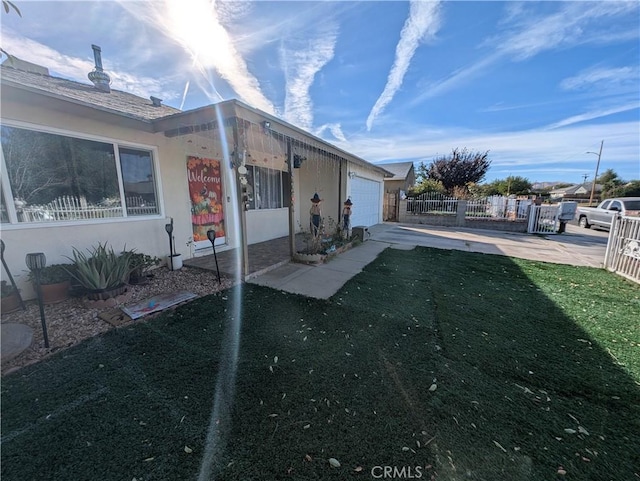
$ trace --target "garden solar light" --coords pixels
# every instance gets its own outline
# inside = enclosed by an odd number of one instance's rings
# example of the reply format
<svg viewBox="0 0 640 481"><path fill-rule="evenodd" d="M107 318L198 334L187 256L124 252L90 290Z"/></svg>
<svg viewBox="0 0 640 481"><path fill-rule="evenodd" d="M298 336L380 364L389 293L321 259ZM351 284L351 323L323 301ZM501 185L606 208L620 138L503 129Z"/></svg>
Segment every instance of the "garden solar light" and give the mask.
<svg viewBox="0 0 640 481"><path fill-rule="evenodd" d="M165 229L168 234L169 238L170 252L169 260L170 258L171 269L173 272L173 238L172 234L173 230L173 218L170 218L170 223L165 224Z"/></svg>
<svg viewBox="0 0 640 481"><path fill-rule="evenodd" d="M217 276L219 283L220 284L221 284L221 280L220 275L217 258L215 247L215 242L216 234L214 230L210 228L207 232L207 237L211 243L212 245L214 257L216 265Z"/></svg>
<svg viewBox="0 0 640 481"><path fill-rule="evenodd" d="M27 253L25 260L28 268L34 273L36 288L36 292L38 300L45 348L49 348L49 344L46 324L44 306L42 299L40 279L41 270L46 267L46 257L44 253Z"/></svg>

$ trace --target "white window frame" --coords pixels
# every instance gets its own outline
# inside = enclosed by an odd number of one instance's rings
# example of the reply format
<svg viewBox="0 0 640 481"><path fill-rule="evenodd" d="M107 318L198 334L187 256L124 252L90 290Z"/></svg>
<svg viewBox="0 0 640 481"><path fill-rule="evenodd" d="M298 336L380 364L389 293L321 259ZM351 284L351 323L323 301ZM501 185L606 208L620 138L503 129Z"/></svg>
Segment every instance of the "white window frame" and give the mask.
<svg viewBox="0 0 640 481"><path fill-rule="evenodd" d="M248 164L247 167L253 170L252 176L251 176L253 183L252 187L253 191L253 201L254 207L247 210L252 211L259 212L262 211L275 210L286 209L285 205L284 184L283 171L278 169L272 169L267 167L263 167L258 165ZM259 208L255 207L256 197L256 192L255 185L256 181L255 170L256 168L278 172L280 177L280 197L279 202L281 205L280 207L270 208Z"/></svg>
<svg viewBox="0 0 640 481"><path fill-rule="evenodd" d="M2 126L11 127L74 138L111 144L113 148L123 214L121 217L115 217L100 219L89 219L78 221L32 222L19 222L13 201L13 195L8 175L0 175L7 214L9 222L1 224L1 228L9 230L50 227L71 226L80 226L98 224L125 222L164 218L164 199L160 174L158 148L156 146L120 140L109 137L98 136L74 131L20 121L3 119ZM150 152L152 157L152 166L156 191L158 214L128 216L126 207L124 185L121 169L120 148L138 149ZM0 144L0 164L3 174L7 172L3 150Z"/></svg>

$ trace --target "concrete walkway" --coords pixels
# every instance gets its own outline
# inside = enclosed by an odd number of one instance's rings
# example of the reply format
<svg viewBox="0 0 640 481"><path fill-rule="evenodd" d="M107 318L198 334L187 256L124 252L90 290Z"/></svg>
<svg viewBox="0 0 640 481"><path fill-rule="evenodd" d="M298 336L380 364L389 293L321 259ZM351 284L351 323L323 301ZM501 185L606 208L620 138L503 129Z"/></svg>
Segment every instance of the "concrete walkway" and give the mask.
<svg viewBox="0 0 640 481"><path fill-rule="evenodd" d="M246 282L271 287L275 289L321 299L327 299L336 293L347 281L360 272L386 248L409 250L419 246L493 254L548 262L581 266L602 267L607 239L607 232L587 231L568 224L566 233L562 234L542 236L475 229L445 228L411 224L383 223L368 228L371 236L366 242L335 257L328 263L316 266L289 263L251 279Z"/></svg>

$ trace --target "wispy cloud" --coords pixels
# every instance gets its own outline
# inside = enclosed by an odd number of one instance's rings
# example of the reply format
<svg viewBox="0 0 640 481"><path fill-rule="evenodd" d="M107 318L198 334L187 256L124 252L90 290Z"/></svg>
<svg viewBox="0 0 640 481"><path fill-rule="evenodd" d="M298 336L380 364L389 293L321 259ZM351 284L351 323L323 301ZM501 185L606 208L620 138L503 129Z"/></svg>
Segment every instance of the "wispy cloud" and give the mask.
<svg viewBox="0 0 640 481"><path fill-rule="evenodd" d="M258 79L250 72L246 63L235 47L232 37L222 24L214 3L206 0L191 0L187 9L184 3L177 0L165 0L161 2L122 2L121 5L152 26L159 29L176 42L190 55L196 68L201 72L209 85L213 87L213 83L206 73L211 69L215 69L222 79L226 81L242 100L260 109L273 114L276 110L270 100L262 93ZM228 19L231 14L229 8L230 4L225 4L224 16ZM239 7L244 10L247 6L240 2Z"/></svg>
<svg viewBox="0 0 640 481"><path fill-rule="evenodd" d="M605 151L603 155L603 165L613 166L623 179L640 179L640 167L637 162L640 143L637 135L640 123L635 122L604 123L569 126L552 130L537 129L488 133L480 131L451 128L447 129L412 125L411 129L403 128L397 133L388 133L384 138L374 137L364 133L349 136L349 143L335 142L337 146L344 148L366 160L376 163L395 161L431 162L436 156L449 153L454 147L467 147L473 150L488 150L492 163L487 180L507 175L515 168L519 172L526 171L540 173L530 180L555 180L580 181L581 176L574 173L590 172L594 166L592 156L583 154L588 150L594 150L599 146L600 140L605 139Z"/></svg>
<svg viewBox="0 0 640 481"><path fill-rule="evenodd" d="M344 134L340 123L329 123L321 126L316 130L315 135L322 138L323 134L328 130L333 136L336 139L343 142L348 142Z"/></svg>
<svg viewBox="0 0 640 481"><path fill-rule="evenodd" d="M322 29L310 40L305 40L306 47L300 49L299 42L293 41L284 42L280 50L280 57L285 73L286 91L284 111L285 120L304 129L311 130L313 123L313 104L309 92L315 78L319 71L334 57L338 29L331 25Z"/></svg>
<svg viewBox="0 0 640 481"><path fill-rule="evenodd" d="M2 33L2 44L3 48L17 58L48 68L51 74L90 85L87 75L94 69L94 62L85 58L80 58L63 54L58 51L40 43L17 34L9 29L4 29ZM104 68L112 79L111 87L118 90L122 90L143 97L156 96L165 100L175 99L179 94L175 91L167 88L168 79L136 75L116 68L107 55L103 59ZM91 57L91 50L87 49L87 57Z"/></svg>
<svg viewBox="0 0 640 481"><path fill-rule="evenodd" d="M480 43L480 47L488 47L494 49L478 61L456 71L446 78L426 87L425 92L413 101L414 105L441 94L487 72L498 62L505 59L520 61L533 57L543 52L561 48L567 48L583 44L606 44L640 36L637 26L626 32L611 32L615 25L610 19L627 18L640 10L636 1L612 2L568 2L558 3L558 10L550 14L536 14L519 4L517 9L508 9L507 16L510 21L504 32Z"/></svg>
<svg viewBox="0 0 640 481"><path fill-rule="evenodd" d="M439 1L432 1L412 0L410 7L410 12L401 32L399 41L396 47L396 53L394 63L391 69L384 89L371 110L366 121L367 130L371 130L373 123L391 101L402 84L405 75L415 52L421 41L434 36L440 27Z"/></svg>
<svg viewBox="0 0 640 481"><path fill-rule="evenodd" d="M604 109L600 109L587 112L578 115L572 116L547 126L545 129L550 130L586 121L604 117L623 112L634 110L640 108L640 102L634 101L626 104Z"/></svg>
<svg viewBox="0 0 640 481"><path fill-rule="evenodd" d="M591 68L581 72L578 75L564 79L559 86L564 90L579 90L608 87L612 85L617 86L635 86L636 92L640 81L640 67L636 66L628 67L610 68Z"/></svg>

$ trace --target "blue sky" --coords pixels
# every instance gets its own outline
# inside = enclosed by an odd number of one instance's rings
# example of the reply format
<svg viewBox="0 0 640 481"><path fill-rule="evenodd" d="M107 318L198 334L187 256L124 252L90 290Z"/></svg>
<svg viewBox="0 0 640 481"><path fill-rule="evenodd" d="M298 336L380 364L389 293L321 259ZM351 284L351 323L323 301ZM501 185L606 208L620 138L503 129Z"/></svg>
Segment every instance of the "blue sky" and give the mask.
<svg viewBox="0 0 640 481"><path fill-rule="evenodd" d="M418 1L300 2L245 1L215 2L195 0L37 2L14 0L23 16L2 13L2 48L15 56L48 67L53 75L88 83L87 74L93 67L91 44L101 45L105 70L112 76L112 88L163 98L165 104L187 110L234 97L280 117L374 163L401 161L428 162L456 147L490 151L492 165L485 181L517 174L535 181L581 182L585 174L592 180L598 155L601 140L605 140L599 172L611 167L625 180L640 178L640 3L634 1L504 2Z"/></svg>

